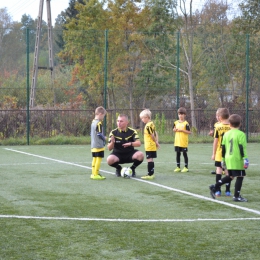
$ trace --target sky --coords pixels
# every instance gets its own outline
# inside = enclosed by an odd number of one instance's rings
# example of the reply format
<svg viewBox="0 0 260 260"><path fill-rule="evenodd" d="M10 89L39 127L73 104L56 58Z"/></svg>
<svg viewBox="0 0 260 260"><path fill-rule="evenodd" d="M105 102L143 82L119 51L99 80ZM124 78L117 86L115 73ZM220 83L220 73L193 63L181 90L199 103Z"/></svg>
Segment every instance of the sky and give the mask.
<svg viewBox="0 0 260 260"><path fill-rule="evenodd" d="M22 15L25 14L29 15L33 18L31 19L36 19L39 13L39 8L40 0L4 0L6 1L1 0L0 7L1 8L5 8L6 6L8 14L12 17L13 21L17 21L20 22L21 20ZM51 17L53 26L55 24L55 20L59 14L67 8L68 8L69 4L69 0L52 0L50 1L51 11ZM43 20L47 22L47 7L46 0L44 0L43 11Z"/></svg>
<svg viewBox="0 0 260 260"><path fill-rule="evenodd" d="M1 8L2 8L6 7L7 9L8 14L12 17L13 21L17 21L20 22L21 20L22 15L25 14L29 15L33 18L31 19L36 19L38 15L39 11L39 8L40 0L1 0L0 7ZM53 26L55 24L55 20L59 14L67 8L68 8L69 4L69 0L52 0L50 1L51 9L51 17ZM206 0L193 0L193 10L201 8ZM44 0L43 13L43 20L47 22L47 7L46 0ZM237 2L241 2L241 0L224 0L224 2L232 3L233 5L239 3Z"/></svg>

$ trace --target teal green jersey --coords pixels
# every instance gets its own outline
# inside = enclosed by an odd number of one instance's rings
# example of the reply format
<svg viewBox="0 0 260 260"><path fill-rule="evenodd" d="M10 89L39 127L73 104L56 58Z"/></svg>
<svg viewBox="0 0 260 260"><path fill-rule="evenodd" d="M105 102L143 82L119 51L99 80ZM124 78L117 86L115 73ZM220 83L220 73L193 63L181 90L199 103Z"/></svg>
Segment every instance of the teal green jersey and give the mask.
<svg viewBox="0 0 260 260"><path fill-rule="evenodd" d="M245 133L241 131L238 129L231 129L230 131L226 132L224 136L223 135L222 146L222 160L225 161L227 169L230 170L244 170L244 158L248 158L247 155L247 150L246 145L247 145Z"/></svg>

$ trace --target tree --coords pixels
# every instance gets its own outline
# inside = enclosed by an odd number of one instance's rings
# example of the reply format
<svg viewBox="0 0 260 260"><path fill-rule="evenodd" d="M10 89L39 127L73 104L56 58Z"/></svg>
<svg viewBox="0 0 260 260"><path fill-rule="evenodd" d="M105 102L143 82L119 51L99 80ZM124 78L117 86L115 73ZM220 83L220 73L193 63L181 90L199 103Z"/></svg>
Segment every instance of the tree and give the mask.
<svg viewBox="0 0 260 260"><path fill-rule="evenodd" d="M56 30L55 38L55 42L57 46L61 49L65 48L64 47L64 42L62 32L64 30L66 30L65 24L72 18L77 19L78 11L76 8L76 4L86 5L84 0L70 0L68 8L61 12L58 16L55 21L55 32Z"/></svg>
<svg viewBox="0 0 260 260"><path fill-rule="evenodd" d="M201 26L196 30L197 36L197 42L202 50L200 70L196 72L199 76L197 89L200 93L205 92L205 103L209 104L216 103L216 99L221 101L220 106L225 106L224 94L229 84L232 90L234 87L234 82L233 75L231 70L232 66L231 67L230 51L233 47L234 41L233 37L229 35L230 31L228 18L227 17L228 5L221 2L213 1L207 1L203 7L199 15L199 19ZM214 95L212 92L213 88L215 91Z"/></svg>
<svg viewBox="0 0 260 260"><path fill-rule="evenodd" d="M239 7L242 13L242 15L241 16L236 18L234 22L238 30L248 34L255 34L259 32L260 30L259 26L260 22L260 4L259 0L244 0L243 2L239 4Z"/></svg>
<svg viewBox="0 0 260 260"><path fill-rule="evenodd" d="M146 2L146 12L143 11L142 14L147 23L145 27L142 39L142 43L145 47L142 48L143 55L142 68L138 76L140 92L144 92L142 104L142 107L147 107L147 101L154 101L159 104L157 97L163 102L168 102L162 96L169 96L169 92L174 93L174 86L176 85L175 78L173 75L173 69L163 62L166 58L172 62L175 62L176 52L176 41L174 38L178 22L178 17L174 10L176 3L174 2L162 0L158 1L151 0Z"/></svg>
<svg viewBox="0 0 260 260"><path fill-rule="evenodd" d="M250 46L249 50L250 64L249 82L250 86L250 93L251 93L250 97L249 102L251 101L251 106L260 106L260 91L259 84L260 86L259 61L259 33L260 29L259 28L260 17L259 0L244 0L239 6L241 13L239 17L235 18L232 25L233 25L232 29L234 34L238 35L236 38L237 44L237 48L240 46L244 47L246 42L245 38L247 34L249 40ZM244 75L241 85L246 89L245 82L246 82L245 77L245 73L239 75ZM241 59L238 59L236 66L241 63ZM244 54L240 52L240 58Z"/></svg>
<svg viewBox="0 0 260 260"><path fill-rule="evenodd" d="M8 13L6 8L0 8L0 50L1 52L2 42L3 38L6 33L8 33L8 29L10 29L12 20L9 14Z"/></svg>

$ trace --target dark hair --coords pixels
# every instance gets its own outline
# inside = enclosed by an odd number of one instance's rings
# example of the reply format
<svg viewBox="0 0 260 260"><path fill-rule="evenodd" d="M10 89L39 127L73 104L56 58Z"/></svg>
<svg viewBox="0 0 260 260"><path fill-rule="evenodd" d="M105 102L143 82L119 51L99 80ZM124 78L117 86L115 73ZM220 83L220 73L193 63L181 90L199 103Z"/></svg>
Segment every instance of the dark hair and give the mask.
<svg viewBox="0 0 260 260"><path fill-rule="evenodd" d="M236 128L240 126L242 120L240 115L236 114L231 114L233 115L230 115L229 119L228 119L231 126Z"/></svg>
<svg viewBox="0 0 260 260"><path fill-rule="evenodd" d="M185 114L186 116L186 109L183 107L181 107L178 109L178 113L181 114Z"/></svg>

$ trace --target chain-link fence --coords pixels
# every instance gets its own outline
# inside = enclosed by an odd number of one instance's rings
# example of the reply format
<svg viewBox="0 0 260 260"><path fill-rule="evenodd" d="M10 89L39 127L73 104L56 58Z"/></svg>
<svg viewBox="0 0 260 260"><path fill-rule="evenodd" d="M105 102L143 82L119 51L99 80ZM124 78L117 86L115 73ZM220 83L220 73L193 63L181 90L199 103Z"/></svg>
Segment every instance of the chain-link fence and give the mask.
<svg viewBox="0 0 260 260"><path fill-rule="evenodd" d="M202 33L193 35L193 41L191 46L186 35L179 33L150 33L126 31L107 31L91 30L87 31L53 30L53 43L54 67L50 67L49 61L48 32L42 29L39 49L38 64L34 65L35 57L35 30L20 28L18 29L0 29L0 138L21 137L27 134L31 136L48 137L60 134L78 136L89 135L91 123L96 106L104 105L109 112L106 121L107 132L116 126L116 115L122 112L129 114L132 127L140 127L139 114L143 108L150 108L158 128L163 133L172 133L172 125L177 116L177 108L184 105L188 112L187 118L197 134L206 135L215 122L215 112L218 107L228 107L231 113L239 113L243 119L242 129L247 132L249 137L258 135L260 131L258 120L260 113L260 90L259 49L260 43L257 37L245 35L217 35ZM37 74L34 98L32 94L33 65L37 66ZM30 98L34 99L34 105L30 106Z"/></svg>

